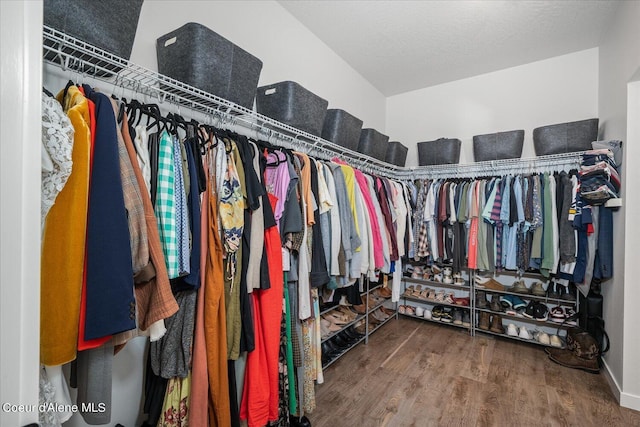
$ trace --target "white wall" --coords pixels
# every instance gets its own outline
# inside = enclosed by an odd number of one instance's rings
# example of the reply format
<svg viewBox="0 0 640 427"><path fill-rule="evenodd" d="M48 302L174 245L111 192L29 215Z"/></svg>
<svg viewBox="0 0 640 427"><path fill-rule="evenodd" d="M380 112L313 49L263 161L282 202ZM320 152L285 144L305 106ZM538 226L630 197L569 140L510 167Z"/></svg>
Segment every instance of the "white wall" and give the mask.
<svg viewBox="0 0 640 427"><path fill-rule="evenodd" d="M440 137L458 138L462 140L461 163L473 162L472 136L477 135L519 129L525 129L524 157L535 156L532 140L532 130L539 126L598 117L598 49L595 48L524 65L393 96L387 99L387 134L409 147L407 166L418 165L416 142L435 140Z"/></svg>
<svg viewBox="0 0 640 427"><path fill-rule="evenodd" d="M2 195L0 214L0 269L1 273L0 296L0 404L38 405L39 362L40 252L40 191L41 99L42 1L24 2L0 2L1 29L0 36L2 59L0 65L1 82L0 145L0 191ZM24 426L38 420L38 412L6 412L0 407L0 426Z"/></svg>
<svg viewBox="0 0 640 427"><path fill-rule="evenodd" d="M262 60L263 66L259 84L264 85L286 80L293 80L327 100L330 108L344 109L364 121L364 127L373 127L383 132L385 123L385 97L325 44L320 40L275 1L146 1L143 5L131 60L153 70L157 70L155 43L157 38L189 22L197 22L206 26Z"/></svg>
<svg viewBox="0 0 640 427"><path fill-rule="evenodd" d="M637 291L637 266L639 262L637 244L640 233L640 200L635 197L634 191L640 183L640 175L635 163L640 155L638 135L638 129L640 109L637 108L638 90L635 83L635 98L627 98L627 86L640 67L640 2L622 2L611 27L604 35L600 45L599 75L599 112L603 137L624 140L624 151L623 181L622 194L625 204L614 216L614 242L624 242L624 252L614 256L614 278L603 285L605 323L611 339L611 349L605 358L610 373L617 385L621 404L640 410L640 340L636 329L640 322L640 296ZM636 103L636 108L627 110L627 102ZM635 140L627 130L635 128ZM628 113L634 114L631 119L627 125Z"/></svg>

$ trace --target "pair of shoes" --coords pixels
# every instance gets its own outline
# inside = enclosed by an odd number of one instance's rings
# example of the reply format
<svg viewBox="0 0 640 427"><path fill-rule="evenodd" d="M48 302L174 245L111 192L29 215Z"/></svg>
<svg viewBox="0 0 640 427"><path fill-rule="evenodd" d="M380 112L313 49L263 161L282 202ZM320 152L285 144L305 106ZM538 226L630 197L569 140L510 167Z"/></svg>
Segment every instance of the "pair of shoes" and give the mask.
<svg viewBox="0 0 640 427"><path fill-rule="evenodd" d="M422 279L423 277L424 272L423 268L419 266L415 266L413 269L413 271L411 274L411 278L414 279Z"/></svg>
<svg viewBox="0 0 640 427"><path fill-rule="evenodd" d="M519 280L515 282L514 283L514 284L510 291L515 293L528 294L530 293L523 280Z"/></svg>
<svg viewBox="0 0 640 427"><path fill-rule="evenodd" d="M531 334L529 332L525 326L521 326L518 328L515 324L511 323L510 323L507 328L507 335L527 340L531 340L532 338Z"/></svg>
<svg viewBox="0 0 640 427"><path fill-rule="evenodd" d="M453 302L455 305L464 306L466 306L465 307L470 305L470 298L468 297L453 297Z"/></svg>
<svg viewBox="0 0 640 427"><path fill-rule="evenodd" d="M342 329L341 327L332 323L328 320L323 317L322 316L320 322L321 334L321 338L325 338Z"/></svg>
<svg viewBox="0 0 640 427"><path fill-rule="evenodd" d="M483 291L477 291L476 294L476 307L479 308L488 308L489 304L486 297L486 293Z"/></svg>
<svg viewBox="0 0 640 427"><path fill-rule="evenodd" d="M482 330L488 330L495 333L500 334L504 334L505 330L502 324L502 317L497 314L491 314L487 312L481 311L479 314L478 328Z"/></svg>
<svg viewBox="0 0 640 427"><path fill-rule="evenodd" d="M540 331L536 331L538 332L534 332L534 337L536 341L543 345L549 346L550 344L550 338L548 334L544 332Z"/></svg>
<svg viewBox="0 0 640 427"><path fill-rule="evenodd" d="M576 297L574 293L570 291L570 286L568 285L564 286L566 285L557 284L558 294L559 292L559 298L568 301L576 301Z"/></svg>
<svg viewBox="0 0 640 427"><path fill-rule="evenodd" d="M548 308L544 303L536 301L530 301L523 314L526 318L533 319L540 321L546 321L548 318Z"/></svg>
<svg viewBox="0 0 640 427"><path fill-rule="evenodd" d="M427 309L425 309L423 317L428 320L431 320L432 318L432 311Z"/></svg>
<svg viewBox="0 0 640 427"><path fill-rule="evenodd" d="M525 308L527 304L519 297L515 295L501 295L500 298L500 302L504 308L511 308L515 310L522 309L520 308Z"/></svg>
<svg viewBox="0 0 640 427"><path fill-rule="evenodd" d="M440 317L440 321L446 323L452 323L453 321L453 309L449 307L444 307L442 310L441 316Z"/></svg>
<svg viewBox="0 0 640 427"><path fill-rule="evenodd" d="M417 306L415 312L416 316L421 317L425 316L424 315L425 309L423 307L419 306Z"/></svg>
<svg viewBox="0 0 640 427"><path fill-rule="evenodd" d="M458 308L453 308L452 313L452 318L453 322L451 322L455 325L462 325L463 323L463 310Z"/></svg>
<svg viewBox="0 0 640 427"><path fill-rule="evenodd" d="M481 288L501 291L505 291L505 287L500 283L491 277L484 278L479 276L475 276L474 279L477 288Z"/></svg>
<svg viewBox="0 0 640 427"><path fill-rule="evenodd" d="M392 290L389 288L385 286L383 286L383 287L379 289L379 295L383 298L387 299L391 298L392 294Z"/></svg>
<svg viewBox="0 0 640 427"><path fill-rule="evenodd" d="M444 312L444 307L439 305L433 308L432 311L431 319L434 320L441 320L441 318Z"/></svg>
<svg viewBox="0 0 640 427"><path fill-rule="evenodd" d="M493 294L491 300L490 305L489 307L491 311L499 313L504 311L502 305L499 300L500 300L498 296L498 295Z"/></svg>
<svg viewBox="0 0 640 427"><path fill-rule="evenodd" d="M554 281L551 281L548 286L547 291L547 297L551 299L558 299L560 298L560 294L558 291L558 287L561 286Z"/></svg>
<svg viewBox="0 0 640 427"><path fill-rule="evenodd" d="M543 286L544 285L540 282L535 282L531 287L530 291L533 295L542 297L546 296L546 291Z"/></svg>
<svg viewBox="0 0 640 427"><path fill-rule="evenodd" d="M553 307L550 311L551 321L555 322L556 323L563 323L566 319L567 317L564 310L562 306L555 306L557 307Z"/></svg>
<svg viewBox="0 0 640 427"><path fill-rule="evenodd" d="M490 324L490 313L484 311L480 311L478 314L478 328L482 330L489 330Z"/></svg>
<svg viewBox="0 0 640 427"><path fill-rule="evenodd" d="M446 292L444 298L444 302L448 304L453 304L454 302L454 293L452 292Z"/></svg>

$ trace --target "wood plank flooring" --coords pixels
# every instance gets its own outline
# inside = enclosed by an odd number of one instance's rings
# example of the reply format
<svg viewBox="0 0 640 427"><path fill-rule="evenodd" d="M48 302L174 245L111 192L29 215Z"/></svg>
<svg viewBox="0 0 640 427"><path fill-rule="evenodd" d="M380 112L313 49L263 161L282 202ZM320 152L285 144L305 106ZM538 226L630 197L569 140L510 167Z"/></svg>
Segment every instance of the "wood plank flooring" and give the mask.
<svg viewBox="0 0 640 427"><path fill-rule="evenodd" d="M317 410L308 415L313 427L444 426L640 426L640 412L620 407L611 392L604 376L562 367L550 361L541 347L480 334L472 338L464 330L403 317L391 321L371 336L368 345L360 344L327 369L324 375L325 383L316 386Z"/></svg>

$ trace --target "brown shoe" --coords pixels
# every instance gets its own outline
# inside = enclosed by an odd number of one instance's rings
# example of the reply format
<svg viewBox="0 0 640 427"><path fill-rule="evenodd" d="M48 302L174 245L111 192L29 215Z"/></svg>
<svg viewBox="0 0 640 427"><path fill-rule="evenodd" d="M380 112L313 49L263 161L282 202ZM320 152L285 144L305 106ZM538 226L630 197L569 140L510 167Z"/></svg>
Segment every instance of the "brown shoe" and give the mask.
<svg viewBox="0 0 640 427"><path fill-rule="evenodd" d="M392 291L390 288L386 287L382 287L381 289L380 287L379 295L382 297L386 299L390 298L392 295Z"/></svg>
<svg viewBox="0 0 640 427"><path fill-rule="evenodd" d="M476 287L481 288L493 290L504 291L505 287L500 283L491 277L485 278L479 276L475 276L474 281L475 279Z"/></svg>
<svg viewBox="0 0 640 427"><path fill-rule="evenodd" d="M543 297L546 296L546 292L541 282L536 282L531 286L530 292L534 295Z"/></svg>
<svg viewBox="0 0 640 427"><path fill-rule="evenodd" d="M488 308L489 304L484 291L477 291L476 298L476 307L479 308Z"/></svg>
<svg viewBox="0 0 640 427"><path fill-rule="evenodd" d="M357 305L352 305L352 308L356 313L361 314L365 314L366 312L366 306L363 302L363 304Z"/></svg>
<svg viewBox="0 0 640 427"><path fill-rule="evenodd" d="M484 330L489 330L490 319L490 315L488 312L480 311L479 314L478 328Z"/></svg>
<svg viewBox="0 0 640 427"><path fill-rule="evenodd" d="M381 321L377 319L371 314L369 314L368 318L369 324L373 327L374 327L378 326L381 322Z"/></svg>
<svg viewBox="0 0 640 427"><path fill-rule="evenodd" d="M502 323L502 318L500 315L496 315L494 314L491 319L491 325L489 329L492 332L499 334L504 334L505 330Z"/></svg>

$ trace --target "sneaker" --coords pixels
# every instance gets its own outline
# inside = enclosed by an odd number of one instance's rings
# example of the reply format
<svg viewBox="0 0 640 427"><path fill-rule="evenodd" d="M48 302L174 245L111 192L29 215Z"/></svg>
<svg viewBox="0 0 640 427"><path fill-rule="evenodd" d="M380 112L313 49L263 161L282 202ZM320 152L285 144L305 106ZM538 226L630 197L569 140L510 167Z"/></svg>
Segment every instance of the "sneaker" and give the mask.
<svg viewBox="0 0 640 427"><path fill-rule="evenodd" d="M440 302L444 302L444 298L445 294L444 291L440 290L435 292L435 301Z"/></svg>
<svg viewBox="0 0 640 427"><path fill-rule="evenodd" d="M551 335L550 340L550 345L553 347L562 348L562 342L558 335Z"/></svg>
<svg viewBox="0 0 640 427"><path fill-rule="evenodd" d="M530 301L525 310L523 313L524 317L531 319L535 318L534 317L534 314L536 303L535 301Z"/></svg>
<svg viewBox="0 0 640 427"><path fill-rule="evenodd" d="M453 319L452 310L451 308L445 307L442 312L440 319L440 321L444 322L445 323L452 323Z"/></svg>
<svg viewBox="0 0 640 427"><path fill-rule="evenodd" d="M431 320L432 318L432 311L427 309L425 309L423 317L428 320Z"/></svg>
<svg viewBox="0 0 640 427"><path fill-rule="evenodd" d="M434 320L440 320L443 312L443 307L441 306L437 306L433 308L432 313L431 319Z"/></svg>
<svg viewBox="0 0 640 427"><path fill-rule="evenodd" d="M550 344L550 338L548 334L544 332L538 332L534 334L535 336L536 341L540 343L541 344L549 346Z"/></svg>
<svg viewBox="0 0 640 427"><path fill-rule="evenodd" d="M529 294L529 290L526 286L524 281L523 280L519 280L515 282L514 281L514 285L511 289L512 292L524 294Z"/></svg>
<svg viewBox="0 0 640 427"><path fill-rule="evenodd" d="M530 340L533 338L525 326L521 326L519 332L518 337L522 339Z"/></svg>
<svg viewBox="0 0 640 427"><path fill-rule="evenodd" d="M446 293L444 298L444 302L448 304L453 304L454 302L454 293L450 292L452 293Z"/></svg>
<svg viewBox="0 0 640 427"><path fill-rule="evenodd" d="M511 296L512 307L514 310L518 310L526 308L527 305L525 301L524 301L519 297L515 295Z"/></svg>
<svg viewBox="0 0 640 427"><path fill-rule="evenodd" d="M418 306L417 305L415 313L417 315L415 316L422 317L424 316L424 311L425 311L423 307Z"/></svg>
<svg viewBox="0 0 640 427"><path fill-rule="evenodd" d="M466 284L465 280L461 277L454 277L454 284L460 286L465 286Z"/></svg>
<svg viewBox="0 0 640 427"><path fill-rule="evenodd" d="M548 309L546 305L540 302L537 302L534 307L534 319L538 321L546 321L548 318Z"/></svg>
<svg viewBox="0 0 640 427"><path fill-rule="evenodd" d="M435 300L436 298L436 291L433 289L429 288L426 294L426 298L430 300Z"/></svg>
<svg viewBox="0 0 640 427"><path fill-rule="evenodd" d="M530 292L531 290L531 294L538 296L544 297L546 294L546 292L541 282L535 282L531 287Z"/></svg>
<svg viewBox="0 0 640 427"><path fill-rule="evenodd" d="M508 308L512 307L513 305L512 298L514 297L511 295L501 295L499 298L500 302L505 309Z"/></svg>
<svg viewBox="0 0 640 427"><path fill-rule="evenodd" d="M463 310L462 317L462 325L465 327L470 327L470 315L468 310Z"/></svg>
<svg viewBox="0 0 640 427"><path fill-rule="evenodd" d="M454 307L452 316L453 318L453 324L458 325L462 325L462 316L463 318L462 310Z"/></svg>
<svg viewBox="0 0 640 427"><path fill-rule="evenodd" d="M547 290L547 294L548 298L553 299L559 299L560 297L560 293L559 295L558 288L562 286L558 284L557 283L552 281L553 282L550 282Z"/></svg>
<svg viewBox="0 0 640 427"><path fill-rule="evenodd" d="M560 323L564 322L566 318L566 315L563 308L560 306L556 306L551 309L550 312L551 319L553 322Z"/></svg>
<svg viewBox="0 0 640 427"><path fill-rule="evenodd" d="M568 308L565 308L565 312L567 319L565 323L566 324L572 326L577 326L577 318L576 313L574 309L570 307L566 307Z"/></svg>
<svg viewBox="0 0 640 427"><path fill-rule="evenodd" d="M516 325L512 323L510 323L507 327L507 335L516 337L517 335L518 337L518 331Z"/></svg>

